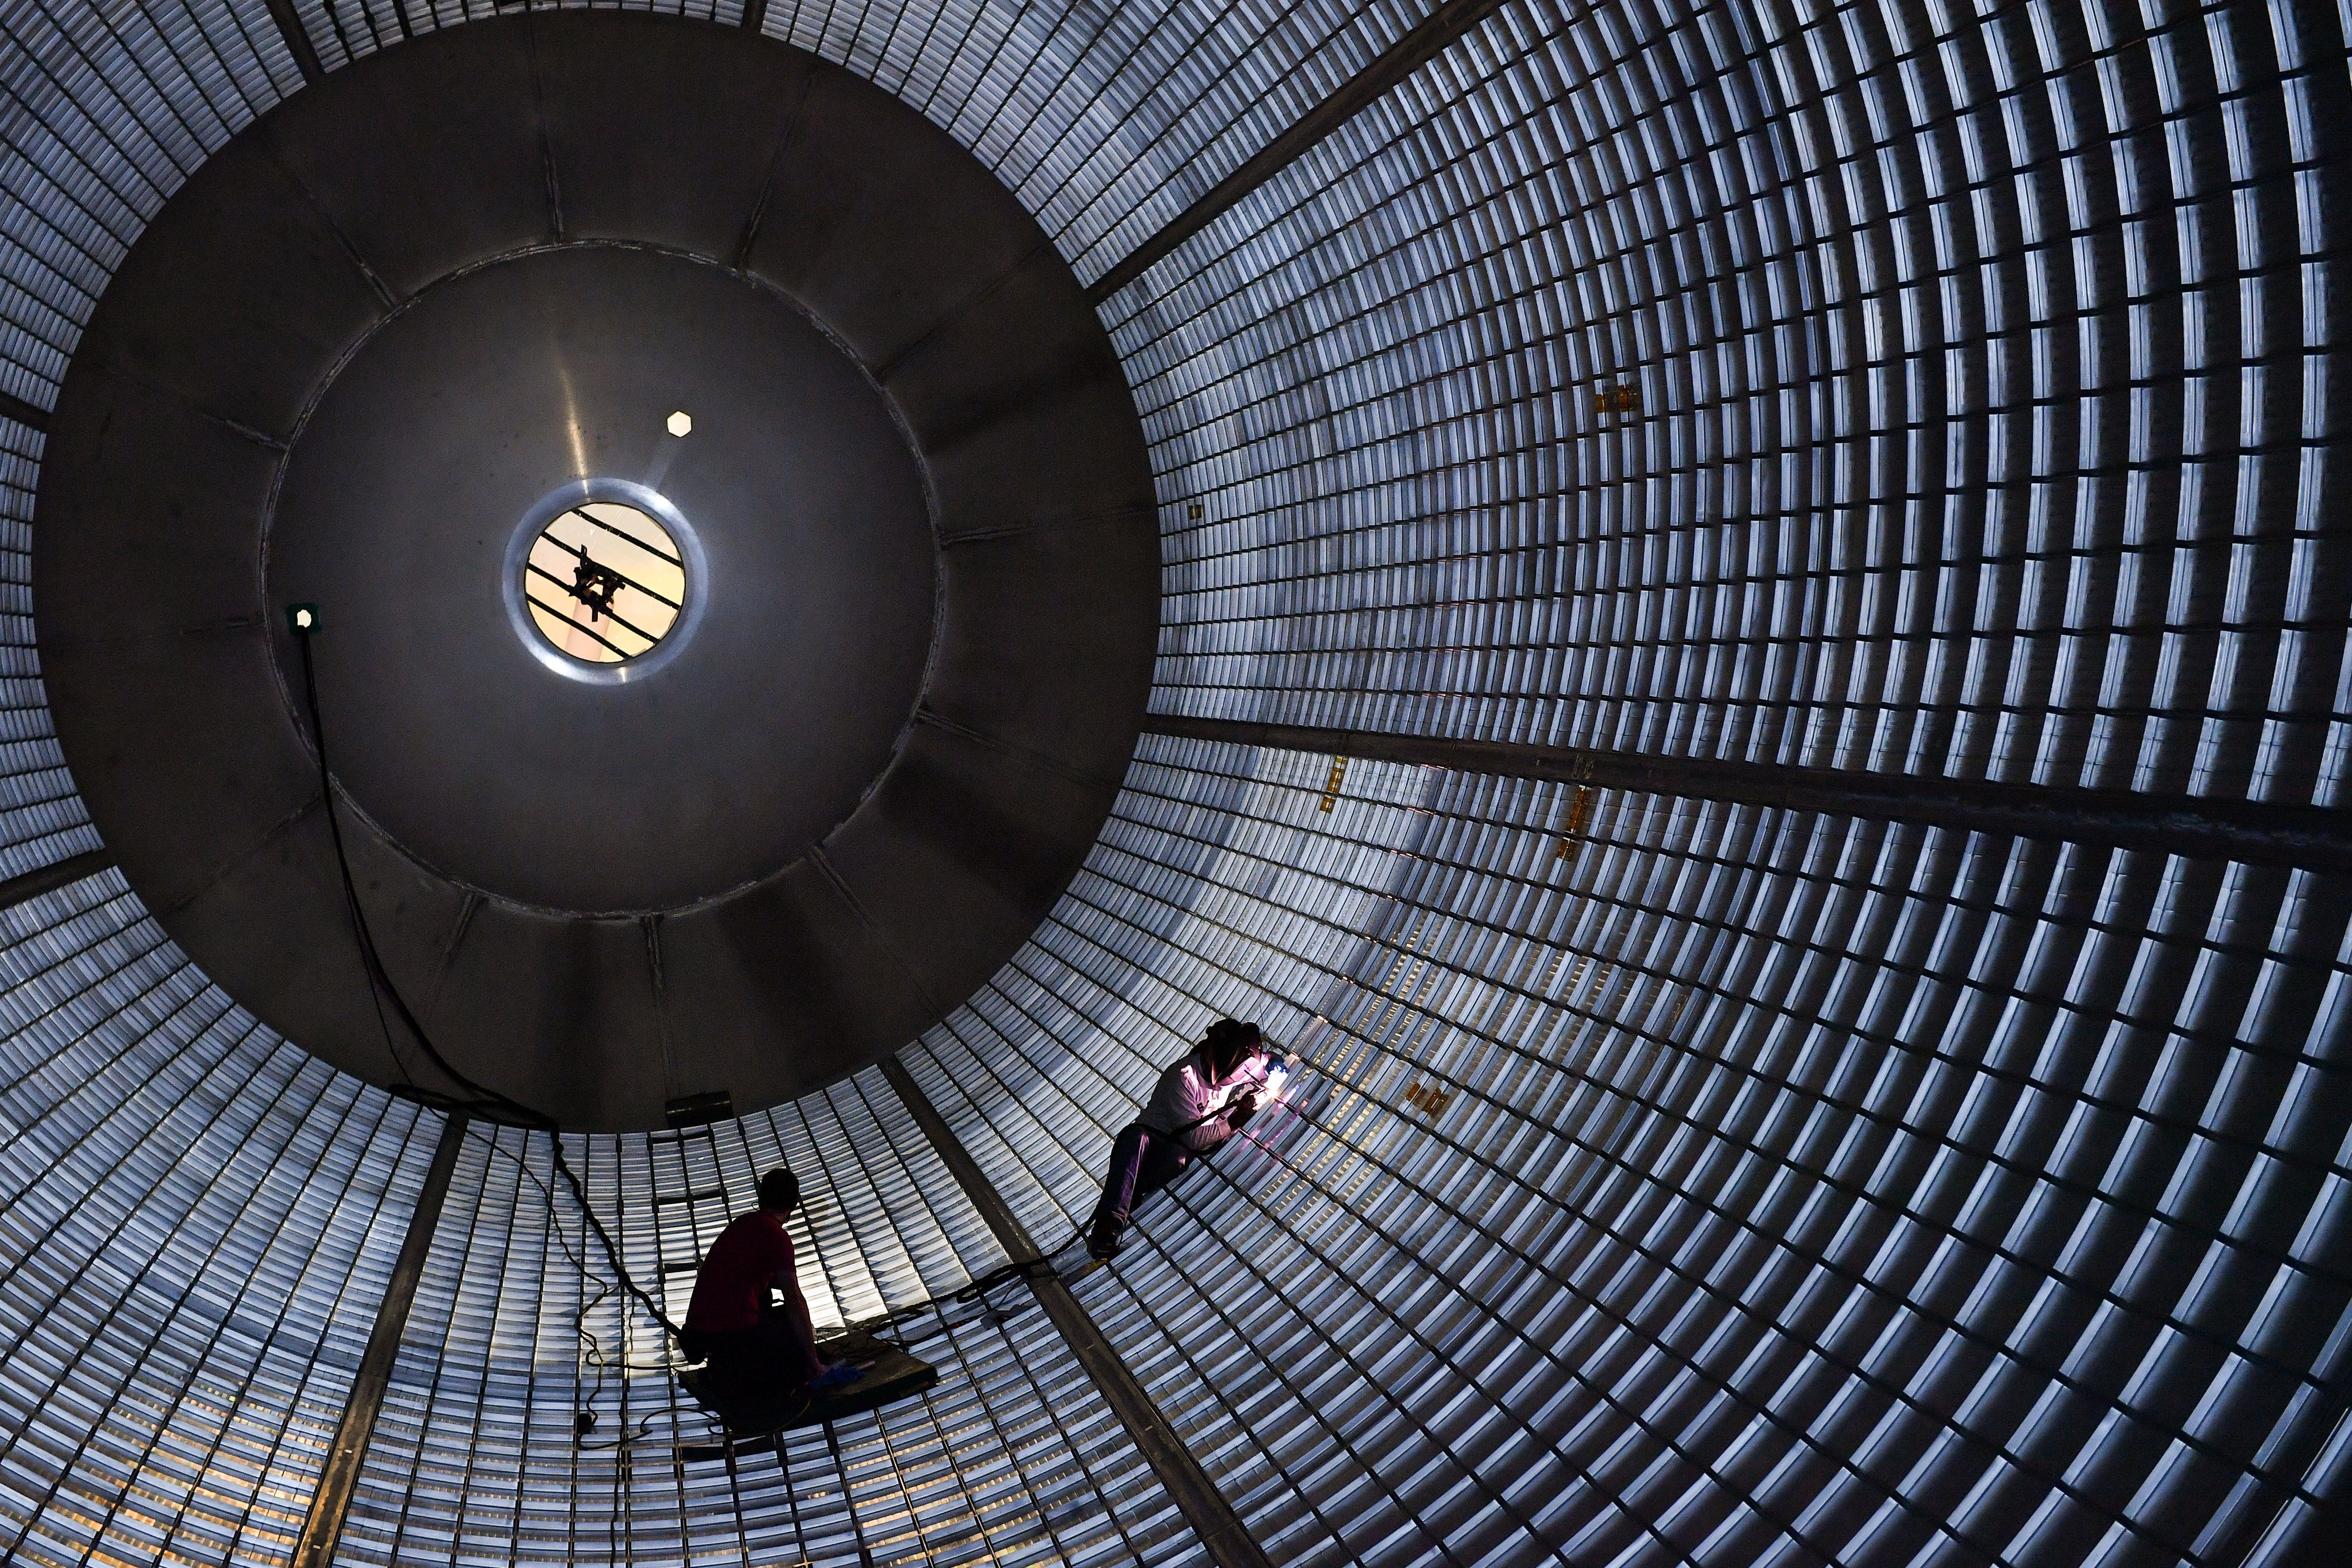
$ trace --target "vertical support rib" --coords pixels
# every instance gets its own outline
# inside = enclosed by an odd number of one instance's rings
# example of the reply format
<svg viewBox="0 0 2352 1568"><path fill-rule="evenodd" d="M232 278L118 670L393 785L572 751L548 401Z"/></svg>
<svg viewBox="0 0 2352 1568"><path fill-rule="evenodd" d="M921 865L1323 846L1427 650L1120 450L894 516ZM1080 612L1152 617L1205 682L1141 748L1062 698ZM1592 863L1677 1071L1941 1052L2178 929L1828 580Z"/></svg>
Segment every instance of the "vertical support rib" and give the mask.
<svg viewBox="0 0 2352 1568"><path fill-rule="evenodd" d="M448 1114L368 1343L294 1554L291 1568L325 1568L332 1560L358 1474L371 1439L450 1181L467 1119L462 1111Z"/></svg>
<svg viewBox="0 0 2352 1568"><path fill-rule="evenodd" d="M306 85L315 86L322 80L324 72L315 49L290 0L266 0L266 4Z"/></svg>
<svg viewBox="0 0 2352 1568"><path fill-rule="evenodd" d="M0 882L0 910L7 909L38 895L61 888L109 868L116 863L110 850L100 849L84 852Z"/></svg>
<svg viewBox="0 0 2352 1568"><path fill-rule="evenodd" d="M1086 291L1089 303L1098 306L1190 237L1405 79L1501 6L1503 0L1445 0L1430 16L1300 120L1104 274Z"/></svg>
<svg viewBox="0 0 2352 1568"><path fill-rule="evenodd" d="M44 435L48 432L49 416L47 411L13 394L0 392L0 416L13 420Z"/></svg>
<svg viewBox="0 0 2352 1568"><path fill-rule="evenodd" d="M1046 1272L1028 1277L1030 1289L1101 1392L1164 1488L1192 1527L1210 1561L1223 1568L1271 1568L1270 1561L1087 1312L1058 1276ZM902 1064L893 1056L883 1058L881 1069L1007 1255L1016 1260L1036 1260L1036 1245Z"/></svg>
<svg viewBox="0 0 2352 1568"><path fill-rule="evenodd" d="M769 0L745 0L740 24L743 29L756 33L762 31Z"/></svg>

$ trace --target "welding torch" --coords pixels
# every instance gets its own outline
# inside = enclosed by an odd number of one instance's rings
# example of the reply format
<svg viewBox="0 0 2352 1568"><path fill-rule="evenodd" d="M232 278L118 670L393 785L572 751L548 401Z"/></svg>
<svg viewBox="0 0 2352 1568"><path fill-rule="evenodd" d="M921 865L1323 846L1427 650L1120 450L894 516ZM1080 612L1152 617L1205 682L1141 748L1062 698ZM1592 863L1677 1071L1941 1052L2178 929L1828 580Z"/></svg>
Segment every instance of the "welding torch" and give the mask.
<svg viewBox="0 0 2352 1568"><path fill-rule="evenodd" d="M1244 1115L1254 1114L1258 1106L1255 1098L1256 1089L1272 1089L1272 1075L1278 1070L1286 1076L1300 1064L1302 1058L1295 1051L1286 1054L1283 1062L1277 1065L1272 1065L1273 1051L1264 1052L1270 1064L1266 1071L1256 1078L1255 1088L1249 1091L1252 1096L1251 1110ZM1221 1117L1230 1118L1232 1107L1229 1101L1163 1135L1180 1138L1185 1133Z"/></svg>

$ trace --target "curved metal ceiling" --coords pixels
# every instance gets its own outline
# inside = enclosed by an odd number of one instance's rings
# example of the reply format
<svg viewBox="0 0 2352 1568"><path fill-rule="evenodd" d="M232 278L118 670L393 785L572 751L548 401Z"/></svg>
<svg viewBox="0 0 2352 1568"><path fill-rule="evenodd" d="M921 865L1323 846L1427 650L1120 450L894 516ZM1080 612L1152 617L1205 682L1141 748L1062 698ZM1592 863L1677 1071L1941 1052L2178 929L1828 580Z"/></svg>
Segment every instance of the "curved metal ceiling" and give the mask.
<svg viewBox="0 0 2352 1568"><path fill-rule="evenodd" d="M2346 1079L2352 896L2340 871L1712 799L1286 752L1194 737L1148 736L1088 866L1026 950L900 1060L1024 1223L1051 1245L1091 1203L1092 1169L1162 1059L1216 1013L1255 1015L1306 1058L1292 1105L1141 1215L1137 1245L1076 1293L1272 1559L1325 1563L2291 1563L2320 1562L2352 1442L2352 1100ZM1155 450L1166 572L1157 712L1844 771L1882 784L1941 776L2336 808L2352 719L2331 374L2347 44L2333 10L2067 4L2010 8L1505 5L1106 302ZM0 1516L22 1561L283 1561L438 1129L254 1028L100 872L5 910ZM940 1389L728 1477L675 1455L666 1379L581 1365L577 1325L609 1356L656 1347L582 1276L577 1222L548 1223L545 1142L469 1132L342 1544L343 1561L1187 1562L1199 1548L1039 1310L1011 1290L919 1321ZM764 25L915 103L1000 173L1085 278L1097 278L1405 31L1419 11L1320 6L771 5ZM112 15L58 5L1 19L8 392L41 408L121 248L203 153L299 79L259 5ZM778 1152L827 1182L805 1218L805 1281L822 1315L856 1318L948 1291L1004 1257L879 1072L697 1140L576 1139L594 1197L649 1280L724 1208ZM24 662L16 668L8 869L87 849ZM328 68L402 33L390 2L297 8ZM20 583L37 432L9 424L11 560Z"/></svg>
<svg viewBox="0 0 2352 1568"><path fill-rule="evenodd" d="M34 563L39 654L61 744L108 847L173 938L256 1015L345 1071L461 1101L501 1096L569 1129L651 1130L671 1100L713 1092L746 1111L783 1102L886 1056L988 978L1035 928L1096 837L1134 745L1152 669L1157 582L1150 475L1136 412L1100 321L1035 224L975 160L898 100L803 52L677 17L581 13L506 17L352 65L212 155L127 254L82 334L47 428ZM504 594L501 562L547 516L608 485L668 508L695 563L681 634L609 683L568 680ZM354 920L434 1038L393 1027L345 937ZM322 812L319 729L329 732L336 816ZM283 613L307 601L321 619L315 645ZM701 412L686 437L665 427L681 404Z"/></svg>

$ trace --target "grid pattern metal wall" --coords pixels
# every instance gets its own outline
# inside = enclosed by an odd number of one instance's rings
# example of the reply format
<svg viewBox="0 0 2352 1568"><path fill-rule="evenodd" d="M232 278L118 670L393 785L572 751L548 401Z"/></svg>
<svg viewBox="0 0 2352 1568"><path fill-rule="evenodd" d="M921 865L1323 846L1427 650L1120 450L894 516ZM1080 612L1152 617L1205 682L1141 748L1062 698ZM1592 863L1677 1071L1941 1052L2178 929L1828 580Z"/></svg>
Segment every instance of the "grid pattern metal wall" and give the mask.
<svg viewBox="0 0 2352 1568"><path fill-rule="evenodd" d="M637 1279L654 1288L672 1320L684 1319L697 1261L732 1215L753 1208L758 1173L786 1163L803 1177L803 1206L792 1221L803 1284L820 1332L942 1299L894 1328L943 1374L932 1394L823 1429L793 1433L782 1455L689 1458L718 1435L668 1373L666 1337L641 1309L624 1309L604 1260L554 1176L544 1135L470 1128L443 1220L338 1555L343 1564L521 1562L740 1564L1175 1563L1197 1560L1198 1544L1077 1363L1017 1282L968 1303L951 1297L1005 1259L877 1070L824 1094L707 1131L571 1140L570 1154ZM597 1417L584 1436L573 1427L581 1410Z"/></svg>
<svg viewBox="0 0 2352 1568"><path fill-rule="evenodd" d="M35 651L30 588L30 516L41 443L39 434L13 420L0 417L0 878L18 875L101 847L62 760L47 710Z"/></svg>
<svg viewBox="0 0 2352 1568"><path fill-rule="evenodd" d="M0 393L41 409L50 406L90 310L131 243L173 191L206 157L299 80L264 5L184 2L170 8L21 4L0 7ZM0 415L0 876L18 874L100 847L58 756L33 651L29 578L30 518L41 450L39 433Z"/></svg>
<svg viewBox="0 0 2352 1568"><path fill-rule="evenodd" d="M1202 509L1172 523L1160 710L1914 773L2335 803L2352 717L2347 578L2330 385L2340 214L2326 131L2352 122L2341 18L2323 5L2088 3L1991 10L1918 5L1513 6L1154 269L1111 307L1172 500Z"/></svg>
<svg viewBox="0 0 2352 1568"><path fill-rule="evenodd" d="M89 311L127 249L173 192L207 156L300 81L262 0L182 0L170 6L138 7L47 0L0 8L0 391L47 408Z"/></svg>
<svg viewBox="0 0 2352 1568"><path fill-rule="evenodd" d="M370 1330L438 1131L437 1121L336 1072L262 1028L187 963L110 871L1 912L0 1047L0 1559L28 1565L115 1562L283 1563L288 1554Z"/></svg>
<svg viewBox="0 0 2352 1568"><path fill-rule="evenodd" d="M2342 1089L2352 1002L2352 889L2318 877L1669 799L1360 763L1326 814L1327 758L1152 740L1087 870L1029 952L908 1058L1034 1233L1066 1237L1092 1205L1097 1162L1157 1069L1219 1011L1256 1017L1305 1058L1284 1106L1139 1215L1141 1244L1079 1292L1277 1559L1308 1562L2243 1563L2318 1550L2313 1516L2352 1459L2352 1107Z"/></svg>
<svg viewBox="0 0 2352 1568"><path fill-rule="evenodd" d="M1095 1164L1155 1070L1211 1016L1255 1015L1308 1058L1284 1110L1146 1208L1135 1247L1076 1289L1277 1561L2019 1564L2307 1562L2320 1500L2342 1490L2347 1417L2346 890L2326 878L1356 763L1322 812L1329 759L1148 742L1101 845L1036 942L907 1061L1027 1223L1060 1241L1091 1204ZM2341 16L2320 5L1512 5L1185 244L1107 309L1155 442L1169 551L1160 710L1652 752L2336 804L2347 696L2331 351L2342 172L2328 141L2352 117ZM334 1077L239 1016L165 945L110 872L0 914L0 1549L30 1562L282 1560L438 1123ZM1041 1317L1009 1290L920 1342L947 1378L931 1398L819 1438L731 1489L677 1458L660 1373L583 1367L575 1316L598 1274L573 1221L551 1222L542 1146L470 1136L342 1554L349 1560L973 1561L1183 1558L1191 1541ZM1031 205L1083 278L1098 277L1426 13L1417 5L769 5L772 34L845 63L931 113ZM208 153L300 81L259 0L0 8L0 393L45 407L104 280L142 226ZM860 1316L948 1289L1000 1257L873 1076L722 1131L705 1152L584 1139L574 1146L647 1279L780 1154L837 1183L814 1205L805 1280L822 1312ZM95 845L48 737L24 602L37 435L0 418L0 874ZM488 5L295 0L328 68ZM709 1215L669 1195L664 1159L709 1153ZM612 1354L652 1359L609 1299L578 1319Z"/></svg>

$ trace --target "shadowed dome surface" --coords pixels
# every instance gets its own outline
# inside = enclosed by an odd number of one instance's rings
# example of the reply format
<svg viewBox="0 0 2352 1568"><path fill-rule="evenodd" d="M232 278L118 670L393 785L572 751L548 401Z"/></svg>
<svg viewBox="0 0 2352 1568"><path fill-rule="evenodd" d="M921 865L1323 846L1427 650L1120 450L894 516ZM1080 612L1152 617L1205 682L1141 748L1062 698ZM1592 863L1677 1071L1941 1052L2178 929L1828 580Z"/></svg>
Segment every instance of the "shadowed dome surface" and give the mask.
<svg viewBox="0 0 2352 1568"><path fill-rule="evenodd" d="M1141 712L1154 613L1142 440L1112 353L1069 272L1005 190L922 118L839 69L774 42L654 16L508 18L372 60L294 100L214 154L125 257L78 348L45 451L36 572L45 674L66 754L107 845L168 931L242 1003L319 1055L374 1081L470 1097L361 984L307 717L302 653L278 608L317 604L316 687L362 909L390 973L457 1073L575 1127L658 1127L666 1100L718 1090L755 1110L823 1085L894 1048L987 979L1044 916L1101 824ZM689 562L668 636L606 669L551 649L513 588L550 519L600 499L660 510ZM611 550L538 584L595 617L614 610Z"/></svg>
<svg viewBox="0 0 2352 1568"><path fill-rule="evenodd" d="M2338 814L2352 736L2338 347L2350 62L2337 10L2306 5L1633 4L1446 7L1464 26L1097 302L1150 441L1163 577L1151 715L1087 863L1026 944L896 1059L698 1136L574 1134L567 1145L641 1283L680 1307L688 1262L780 1157L803 1174L802 1282L824 1324L945 1299L1010 1256L916 1114L928 1101L1011 1214L1049 1248L1087 1211L1104 1153L1165 1062L1216 1015L1253 1016L1303 1055L1291 1104L1142 1211L1129 1250L1069 1289L1269 1561L1291 1564L2117 1568L2332 1563L2351 1450L2352 886L2299 811ZM272 1033L192 963L100 852L55 745L19 596L3 869L59 879L0 912L8 1027L0 1091L0 1552L33 1563L287 1562L445 1125ZM467 1130L335 1558L340 1563L1197 1563L1210 1554L1065 1335L1017 1281L900 1325L943 1373L937 1390L737 1466L686 1462L658 1334L614 1299L537 1133ZM753 25L875 84L971 150L1092 286L1436 11L1328 4L771 4ZM4 225L8 549L23 583L47 416L96 298L163 202L257 115L492 22L488 7L295 3L326 85L308 88L260 3L129 12L50 2L5 17ZM1363 736L1487 744L1476 768L1381 758ZM1921 817L2013 787L2047 813ZM2102 791L2184 829L2151 844Z"/></svg>
<svg viewBox="0 0 2352 1568"><path fill-rule="evenodd" d="M916 708L930 656L940 574L920 469L883 399L854 362L781 298L703 261L637 249L577 246L480 265L421 293L356 350L304 421L283 466L263 541L262 604L312 600L332 609L332 639L317 646L335 774L354 805L396 845L461 888L536 909L590 914L679 910L771 878L847 820L888 764ZM617 685L563 679L514 626L507 590L518 538L539 539L543 510L575 515L588 487L619 479L668 501L701 565L676 641L629 664ZM254 693L298 718L301 670L290 639L278 640L278 689ZM662 427L664 410L683 401L704 407L701 427L681 441ZM571 572L537 583L542 597L578 587ZM104 615L122 616L121 589L110 585Z"/></svg>

